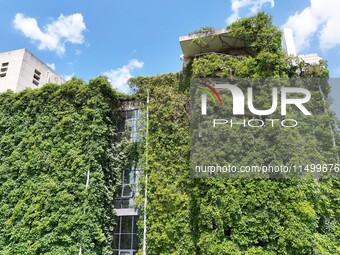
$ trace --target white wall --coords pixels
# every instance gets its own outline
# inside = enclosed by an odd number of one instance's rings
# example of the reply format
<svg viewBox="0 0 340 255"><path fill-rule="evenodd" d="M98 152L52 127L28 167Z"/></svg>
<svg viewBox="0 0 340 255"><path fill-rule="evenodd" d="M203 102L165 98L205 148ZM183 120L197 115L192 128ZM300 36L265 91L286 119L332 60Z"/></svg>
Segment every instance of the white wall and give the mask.
<svg viewBox="0 0 340 255"><path fill-rule="evenodd" d="M284 28L283 31L283 36L282 41L283 47L287 56L288 55L296 56L297 55L295 45L293 34L292 30L289 28Z"/></svg>
<svg viewBox="0 0 340 255"><path fill-rule="evenodd" d="M57 74L44 63L27 50L25 49L21 49L19 50L13 51L0 54L0 67L3 62L9 62L8 70L5 77L0 77L0 92L4 92L8 89L18 92L26 88L37 88L49 83L61 84L65 82L62 77ZM39 78L35 80L38 81L38 85L33 83L35 71L36 70L40 73Z"/></svg>
<svg viewBox="0 0 340 255"><path fill-rule="evenodd" d="M6 77L0 77L0 92L4 92L9 89L16 91L17 86L21 68L23 56L25 51L23 49L21 50L13 51L2 53L0 55L0 68L4 68L2 66L3 63L9 63L6 72L0 72L0 74L2 73L6 73Z"/></svg>

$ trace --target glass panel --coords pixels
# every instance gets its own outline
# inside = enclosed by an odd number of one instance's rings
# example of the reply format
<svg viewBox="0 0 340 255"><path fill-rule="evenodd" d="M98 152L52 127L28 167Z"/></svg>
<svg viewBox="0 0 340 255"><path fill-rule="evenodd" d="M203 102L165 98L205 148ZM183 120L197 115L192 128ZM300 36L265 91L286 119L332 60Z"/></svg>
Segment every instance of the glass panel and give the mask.
<svg viewBox="0 0 340 255"><path fill-rule="evenodd" d="M131 249L131 234L121 234L121 245L120 249Z"/></svg>
<svg viewBox="0 0 340 255"><path fill-rule="evenodd" d="M123 188L122 197L131 197L133 196L133 192L130 186L131 185L124 185Z"/></svg>
<svg viewBox="0 0 340 255"><path fill-rule="evenodd" d="M132 166L132 170L130 172L130 182L131 184L135 184L136 182L136 172L134 170L134 166Z"/></svg>
<svg viewBox="0 0 340 255"><path fill-rule="evenodd" d="M139 177L141 174L141 172L139 168L138 167L134 173L135 173L135 183L138 183Z"/></svg>
<svg viewBox="0 0 340 255"><path fill-rule="evenodd" d="M129 201L129 208L134 208L134 204L135 206L134 202L134 198L130 198Z"/></svg>
<svg viewBox="0 0 340 255"><path fill-rule="evenodd" d="M133 228L133 233L137 233L137 227L138 217L136 216L134 217Z"/></svg>
<svg viewBox="0 0 340 255"><path fill-rule="evenodd" d="M119 122L117 126L118 126L117 129L118 132L123 132L124 130L125 123L123 122Z"/></svg>
<svg viewBox="0 0 340 255"><path fill-rule="evenodd" d="M134 112L136 111L126 111L126 119L130 119L134 117Z"/></svg>
<svg viewBox="0 0 340 255"><path fill-rule="evenodd" d="M113 250L113 255L119 255L119 251L117 250Z"/></svg>
<svg viewBox="0 0 340 255"><path fill-rule="evenodd" d="M130 216L123 216L122 218L121 216L122 222L121 234L122 233L131 233L132 231L132 217Z"/></svg>
<svg viewBox="0 0 340 255"><path fill-rule="evenodd" d="M130 171L130 184L135 184L136 182L135 177L135 173L132 169L132 171Z"/></svg>
<svg viewBox="0 0 340 255"><path fill-rule="evenodd" d="M122 199L121 209L122 208L130 208L130 199Z"/></svg>
<svg viewBox="0 0 340 255"><path fill-rule="evenodd" d="M133 234L133 249L137 250L138 248L138 238L136 234Z"/></svg>
<svg viewBox="0 0 340 255"><path fill-rule="evenodd" d="M124 184L130 184L131 180L131 171L127 170L124 170L123 173Z"/></svg>

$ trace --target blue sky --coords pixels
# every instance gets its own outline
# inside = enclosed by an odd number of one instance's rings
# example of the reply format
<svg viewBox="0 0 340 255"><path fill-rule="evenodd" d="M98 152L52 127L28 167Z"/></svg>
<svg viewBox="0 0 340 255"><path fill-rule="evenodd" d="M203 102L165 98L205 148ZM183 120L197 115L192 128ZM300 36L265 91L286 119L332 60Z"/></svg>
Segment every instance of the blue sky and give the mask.
<svg viewBox="0 0 340 255"><path fill-rule="evenodd" d="M66 77L74 75L87 81L102 74L106 74L111 80L121 88L125 87L126 80L132 76L145 75L153 75L177 71L181 69L180 57L181 53L178 37L203 26L211 26L218 28L226 26L231 20L252 15L257 11L263 10L273 15L274 23L280 27L287 26L292 27L299 54L316 53L328 61L331 77L340 78L340 35L338 29L340 22L340 16L337 12L340 8L340 1L328 0L216 0L209 1L195 0L96 0L51 0L47 1L31 0L19 1L1 1L0 18L0 29L1 33L0 52L23 48L27 48L42 60L52 65L56 72ZM333 109L337 111L340 117L340 81L338 86L334 85L332 95L335 102Z"/></svg>

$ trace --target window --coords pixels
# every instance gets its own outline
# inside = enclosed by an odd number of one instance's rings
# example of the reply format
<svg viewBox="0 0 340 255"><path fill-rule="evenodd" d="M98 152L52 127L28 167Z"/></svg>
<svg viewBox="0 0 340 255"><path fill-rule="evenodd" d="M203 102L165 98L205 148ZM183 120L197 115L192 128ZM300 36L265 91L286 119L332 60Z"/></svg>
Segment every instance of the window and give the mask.
<svg viewBox="0 0 340 255"><path fill-rule="evenodd" d="M35 74L37 74L40 78L41 72L35 69Z"/></svg>
<svg viewBox="0 0 340 255"><path fill-rule="evenodd" d="M119 209L126 208L134 208L135 204L134 203L134 198L136 194L136 184L138 181L141 171L140 169L135 169L134 162L131 167L131 169L126 169L122 171L122 183L120 188L114 199L114 204L115 208Z"/></svg>
<svg viewBox="0 0 340 255"><path fill-rule="evenodd" d="M8 69L9 62L6 62L1 64L0 74L0 78L5 77L6 75L6 73Z"/></svg>
<svg viewBox="0 0 340 255"><path fill-rule="evenodd" d="M126 110L128 111L124 111L120 112L120 116L121 120L117 123L117 127L118 139L120 138L121 134L125 131L129 132L131 140L134 142L137 142L139 137L138 136L139 132L141 129L141 125L139 117L140 112L138 111L140 110Z"/></svg>
<svg viewBox="0 0 340 255"><path fill-rule="evenodd" d="M33 76L33 81L32 81L34 85L38 86L39 84L41 72L36 69L35 70Z"/></svg>
<svg viewBox="0 0 340 255"><path fill-rule="evenodd" d="M132 184L131 186L129 185L123 185L122 192L122 198L129 198L133 197L133 195Z"/></svg>
<svg viewBox="0 0 340 255"><path fill-rule="evenodd" d="M117 218L117 225L115 230L114 231L113 240L113 244L112 244L114 252L114 254L125 255L131 255L136 253L138 249L137 225L138 217L138 216L121 216Z"/></svg>

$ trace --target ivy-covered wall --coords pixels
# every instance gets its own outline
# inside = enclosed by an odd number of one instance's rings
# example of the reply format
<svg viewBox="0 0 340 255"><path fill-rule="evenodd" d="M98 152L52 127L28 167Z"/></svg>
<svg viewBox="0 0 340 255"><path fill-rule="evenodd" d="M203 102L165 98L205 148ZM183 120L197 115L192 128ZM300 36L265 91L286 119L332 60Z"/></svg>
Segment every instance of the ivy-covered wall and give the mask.
<svg viewBox="0 0 340 255"><path fill-rule="evenodd" d="M141 77L132 79L131 83L139 86L139 101L146 102L146 90L148 87L150 96L149 111L149 121L148 152L141 153L141 162L144 173L148 172L148 194L147 217L147 254L175 254L188 255L194 254L195 244L191 226L190 199L190 175L188 170L189 160L189 116L184 104L189 102L188 93L179 93L178 88L180 81L180 76L177 72L153 77ZM143 238L143 221L140 219L139 229L140 237ZM145 180L143 177L140 181L142 191ZM142 195L139 201L142 206L145 201ZM148 162L147 166L145 165L146 157L148 158ZM144 215L144 209L140 214ZM141 145L145 144L142 140Z"/></svg>
<svg viewBox="0 0 340 255"><path fill-rule="evenodd" d="M253 17L239 20L229 27L231 35L243 38L248 42L247 55L236 58L212 54L192 61L185 75L177 73L166 74L153 77L139 77L131 80L131 84L137 88L137 98L143 103L142 110L146 110L146 88L150 93L148 137L148 150L140 146L141 163L145 172L140 181L140 195L138 199L143 214L145 173L148 173L147 236L147 255L254 255L270 255L279 254L310 255L314 254L331 255L340 253L340 183L338 179L300 179L278 180L238 179L191 179L189 169L189 82L191 77L241 77L245 78L272 77L328 77L326 62L316 66L310 66L297 59L285 57L281 49L281 33L263 12ZM80 246L83 254L111 254L112 231L115 225L113 202L114 193L119 184L122 166L129 163L128 157L135 158L134 147L115 143L115 113L125 97L113 91L105 78L99 77L86 84L80 80L74 79L61 86L51 84L35 90L26 90L17 94L9 92L0 95L0 253L5 255L78 254ZM337 145L325 150L330 143L330 129L311 125L323 150L317 155L331 158L335 150L339 151L339 136L332 125ZM329 86L325 83L322 88L327 107L329 101ZM335 116L325 112L326 123L335 123ZM141 216L139 234L143 237L143 221ZM88 171L90 177L88 189L86 185ZM281 151L273 144L272 151Z"/></svg>
<svg viewBox="0 0 340 255"><path fill-rule="evenodd" d="M6 92L0 95L0 254L5 255L42 255L78 254L80 246L83 254L113 254L110 248L112 237L112 231L115 225L114 218L113 195L120 180L120 162L116 160L118 153L114 145L115 133L115 113L124 97L113 90L105 78L99 77L86 84L80 80L74 79L62 85L49 84L40 89L27 89L19 93ZM87 172L89 171L89 184L86 190Z"/></svg>
<svg viewBox="0 0 340 255"><path fill-rule="evenodd" d="M262 12L253 17L240 20L229 26L230 34L247 40L249 54L237 58L212 54L193 60L185 71L186 75L168 74L152 77L139 77L131 80L131 85L135 86L141 101L146 102L146 87L150 95L149 112L149 130L147 155L142 151L142 158L148 157L148 165L145 169L148 173L147 238L147 255L170 255L184 254L211 255L215 254L224 255L260 255L288 254L301 255L324 254L328 255L340 253L340 183L338 179L301 179L271 180L249 179L190 179L189 168L189 110L186 106L189 100L188 83L189 78L212 77L237 77L248 78L271 77L279 78L298 77L329 77L325 61L315 66L310 66L297 58L285 57L281 48L281 32L273 25L270 17ZM335 130L334 124L336 120L334 114L329 112L322 116L328 125L309 126L310 131L316 135L319 145L318 157L334 160L334 153L339 153L339 136ZM325 108L329 106L329 84L323 84L322 90L326 101ZM330 127L335 133L337 142L336 147L332 145ZM270 150L279 153L282 149L273 143ZM140 205L142 208L144 199L141 191ZM290 151L290 147L286 145L285 150ZM286 139L283 134L280 139Z"/></svg>

